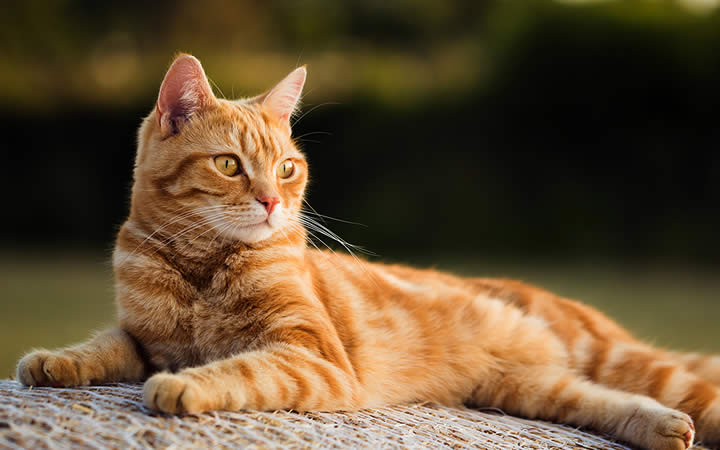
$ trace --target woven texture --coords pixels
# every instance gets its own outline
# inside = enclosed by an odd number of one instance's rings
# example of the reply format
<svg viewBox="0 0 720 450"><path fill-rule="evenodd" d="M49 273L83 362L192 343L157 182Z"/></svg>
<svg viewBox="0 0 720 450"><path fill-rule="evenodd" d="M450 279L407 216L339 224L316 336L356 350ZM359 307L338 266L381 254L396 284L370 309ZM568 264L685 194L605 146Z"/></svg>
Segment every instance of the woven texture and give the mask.
<svg viewBox="0 0 720 450"><path fill-rule="evenodd" d="M142 405L142 386L138 384L121 384L70 389L36 388L30 390L13 381L0 381L0 448L144 448L149 447L172 448L271 448L275 447L290 448L460 448L505 449L512 448L545 449L624 449L628 448L604 438L567 427L536 421L525 420L496 413L444 407L432 404L400 406L346 413L242 412L215 412L198 415L174 416L154 414Z"/></svg>

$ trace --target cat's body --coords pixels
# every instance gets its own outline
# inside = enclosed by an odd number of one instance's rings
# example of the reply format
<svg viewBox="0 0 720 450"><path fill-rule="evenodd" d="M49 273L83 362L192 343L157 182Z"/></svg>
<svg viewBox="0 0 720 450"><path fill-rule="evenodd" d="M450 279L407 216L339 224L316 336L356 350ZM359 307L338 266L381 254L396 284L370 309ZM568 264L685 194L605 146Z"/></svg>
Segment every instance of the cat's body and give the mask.
<svg viewBox="0 0 720 450"><path fill-rule="evenodd" d="M648 449L683 449L692 444L695 420L701 440L720 442L720 360L659 351L639 342L596 310L515 281L460 278L432 271L368 263L346 255L308 249L300 211L308 165L292 141L288 121L304 83L305 69L298 69L267 94L255 99L232 102L214 98L198 61L185 55L174 63L163 84L157 106L141 127L130 217L119 233L114 258L119 326L82 345L57 352L37 351L25 357L18 366L18 379L26 384L65 386L123 380L145 381L145 402L151 408L172 413L228 409L344 410L416 401L498 407L510 413L594 428Z"/></svg>

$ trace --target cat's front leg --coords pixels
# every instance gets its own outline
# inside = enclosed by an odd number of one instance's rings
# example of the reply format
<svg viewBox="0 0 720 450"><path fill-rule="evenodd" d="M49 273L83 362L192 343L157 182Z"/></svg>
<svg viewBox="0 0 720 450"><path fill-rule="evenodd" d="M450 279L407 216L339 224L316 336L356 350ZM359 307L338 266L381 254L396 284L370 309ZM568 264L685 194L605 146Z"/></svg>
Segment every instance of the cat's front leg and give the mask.
<svg viewBox="0 0 720 450"><path fill-rule="evenodd" d="M198 367L183 370L176 374L164 373L156 374L146 382L144 390L144 402L149 408L168 413L198 413L210 410L230 410L247 409L270 410L284 409L305 410L347 410L359 407L359 384L350 366L312 348L284 343L275 343L261 350L244 353L237 356Z"/></svg>
<svg viewBox="0 0 720 450"><path fill-rule="evenodd" d="M55 351L37 350L30 353L20 360L17 367L17 380L27 386L43 386L64 387L96 384L106 382L129 381L139 381L145 378L146 369L145 364L138 353L135 340L122 329L114 328L100 333L87 342L79 345Z"/></svg>

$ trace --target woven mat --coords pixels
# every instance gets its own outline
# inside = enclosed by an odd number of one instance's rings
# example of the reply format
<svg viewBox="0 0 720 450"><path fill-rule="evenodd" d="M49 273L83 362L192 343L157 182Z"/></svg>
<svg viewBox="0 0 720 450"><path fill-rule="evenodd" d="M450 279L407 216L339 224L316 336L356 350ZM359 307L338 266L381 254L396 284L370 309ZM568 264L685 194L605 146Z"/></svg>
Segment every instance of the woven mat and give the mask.
<svg viewBox="0 0 720 450"><path fill-rule="evenodd" d="M348 413L243 412L215 412L198 415L172 416L153 413L142 405L142 386L138 384L118 384L70 389L42 388L28 389L13 381L0 380L0 448L227 448L418 448L547 449L628 449L610 440L568 427L542 422L525 420L496 413L446 407L430 404L399 406Z"/></svg>

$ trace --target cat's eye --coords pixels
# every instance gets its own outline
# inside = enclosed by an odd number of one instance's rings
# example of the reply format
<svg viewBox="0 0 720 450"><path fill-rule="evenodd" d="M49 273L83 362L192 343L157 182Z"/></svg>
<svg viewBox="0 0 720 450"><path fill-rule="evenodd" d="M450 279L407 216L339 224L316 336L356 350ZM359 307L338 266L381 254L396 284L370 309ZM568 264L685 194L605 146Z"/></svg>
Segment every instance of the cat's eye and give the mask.
<svg viewBox="0 0 720 450"><path fill-rule="evenodd" d="M239 173L239 165L238 161L235 157L227 155L222 155L214 158L216 168L223 174L231 177Z"/></svg>
<svg viewBox="0 0 720 450"><path fill-rule="evenodd" d="M284 161L278 166L277 171L277 177L284 179L288 178L293 175L295 169L292 161L289 159Z"/></svg>

